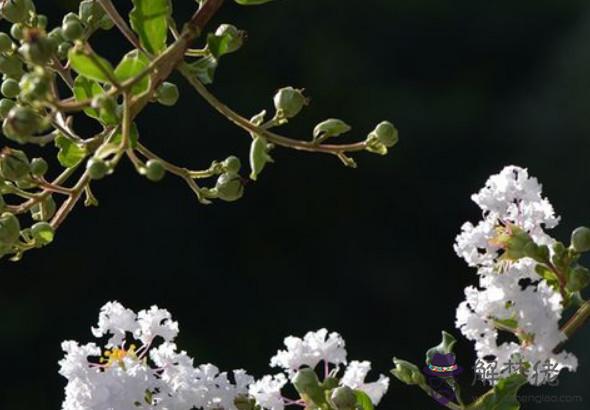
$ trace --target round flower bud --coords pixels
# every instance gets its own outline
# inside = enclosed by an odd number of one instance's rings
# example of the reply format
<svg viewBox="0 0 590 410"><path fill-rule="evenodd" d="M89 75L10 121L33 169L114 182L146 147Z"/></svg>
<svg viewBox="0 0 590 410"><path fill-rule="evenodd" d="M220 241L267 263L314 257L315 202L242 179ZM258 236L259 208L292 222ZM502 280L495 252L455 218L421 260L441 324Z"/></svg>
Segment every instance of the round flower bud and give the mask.
<svg viewBox="0 0 590 410"><path fill-rule="evenodd" d="M34 158L31 162L31 173L33 176L40 177L44 176L48 170L48 163L42 158Z"/></svg>
<svg viewBox="0 0 590 410"><path fill-rule="evenodd" d="M23 39L24 37L24 28L23 24L19 23L18 23L11 25L10 33L13 38L19 41Z"/></svg>
<svg viewBox="0 0 590 410"><path fill-rule="evenodd" d="M79 17L76 13L70 12L63 17L62 21L62 25L64 25L69 22L80 22L80 18Z"/></svg>
<svg viewBox="0 0 590 410"><path fill-rule="evenodd" d="M157 90L156 97L159 103L166 106L174 106L177 102L179 98L179 91L176 85L168 82L164 82Z"/></svg>
<svg viewBox="0 0 590 410"><path fill-rule="evenodd" d="M37 65L46 65L57 50L57 44L52 39L48 38L43 30L35 29L29 29L25 31L24 44L19 48L19 52L30 62Z"/></svg>
<svg viewBox="0 0 590 410"><path fill-rule="evenodd" d="M102 179L109 173L110 169L107 163L103 160L99 158L94 157L89 159L86 165L86 168L91 179L96 180Z"/></svg>
<svg viewBox="0 0 590 410"><path fill-rule="evenodd" d="M13 214L8 212L4 212L0 217L0 245L11 247L18 239L20 234L20 224L18 218Z"/></svg>
<svg viewBox="0 0 590 410"><path fill-rule="evenodd" d="M145 174L147 178L151 181L156 182L160 181L164 178L166 171L164 166L160 160L151 159L146 162Z"/></svg>
<svg viewBox="0 0 590 410"><path fill-rule="evenodd" d="M26 22L31 16L35 11L35 6L32 0L8 0L2 2L0 8L0 15L8 21L12 23L19 23Z"/></svg>
<svg viewBox="0 0 590 410"><path fill-rule="evenodd" d="M347 386L343 386L334 389L331 394L331 402L335 405L337 410L355 410L357 401L356 396L353 390Z"/></svg>
<svg viewBox="0 0 590 410"><path fill-rule="evenodd" d="M375 135L379 141L387 147L392 147L399 141L398 131L392 123L385 121L377 125L375 129L371 134Z"/></svg>
<svg viewBox="0 0 590 410"><path fill-rule="evenodd" d="M574 250L579 253L586 252L590 250L590 228L586 227L578 227L572 232L571 239L571 245Z"/></svg>
<svg viewBox="0 0 590 410"><path fill-rule="evenodd" d="M37 15L36 16L36 27L37 27L44 30L46 29L48 23L48 19L47 16L39 14Z"/></svg>
<svg viewBox="0 0 590 410"><path fill-rule="evenodd" d="M295 117L303 108L308 102L307 98L303 94L302 90L295 89L292 87L287 87L279 90L274 97L274 104L279 116L287 119Z"/></svg>
<svg viewBox="0 0 590 410"><path fill-rule="evenodd" d="M221 24L217 29L214 36L223 37L226 39L225 49L225 53L231 53L236 51L242 47L244 39L244 33L236 28L235 26L228 24Z"/></svg>
<svg viewBox="0 0 590 410"><path fill-rule="evenodd" d="M567 289L573 292L577 292L582 290L586 288L590 283L590 270L582 266L578 265L569 271L567 285Z"/></svg>
<svg viewBox="0 0 590 410"><path fill-rule="evenodd" d="M37 247L41 247L49 244L53 241L55 233L54 229L49 223L45 222L38 222L31 227L31 234L34 240Z"/></svg>
<svg viewBox="0 0 590 410"><path fill-rule="evenodd" d="M62 28L63 37L67 40L74 41L78 39L82 36L84 32L84 28L77 18L76 20L70 20L63 23Z"/></svg>
<svg viewBox="0 0 590 410"><path fill-rule="evenodd" d="M56 211L57 207L55 201L51 195L50 195L40 202L36 203L31 209L31 216L33 220L38 221L46 221L53 217Z"/></svg>
<svg viewBox="0 0 590 410"><path fill-rule="evenodd" d="M9 51L12 49L13 43L11 38L5 33L0 33L0 52L4 53Z"/></svg>
<svg viewBox="0 0 590 410"><path fill-rule="evenodd" d="M5 147L0 153L0 176L7 180L16 181L21 179L29 174L30 170L30 164L26 155L23 151L11 149L12 148Z"/></svg>
<svg viewBox="0 0 590 410"><path fill-rule="evenodd" d="M10 110L14 107L16 103L12 100L8 99L1 99L0 102L0 118L3 119L7 117Z"/></svg>
<svg viewBox="0 0 590 410"><path fill-rule="evenodd" d="M66 59L68 55L69 50L73 47L73 44L69 42L62 42L58 47L57 53L59 58L62 59Z"/></svg>
<svg viewBox="0 0 590 410"><path fill-rule="evenodd" d="M47 37L53 41L57 44L61 43L61 42L65 41L61 27L57 27L48 33Z"/></svg>
<svg viewBox="0 0 590 410"><path fill-rule="evenodd" d="M2 82L0 89L0 90L3 96L7 98L15 98L20 93L20 89L19 84L16 80L9 78Z"/></svg>
<svg viewBox="0 0 590 410"><path fill-rule="evenodd" d="M242 197L244 193L244 186L239 175L232 173L228 173L226 172L219 176L215 188L218 198L222 199L223 201L230 202L236 201Z"/></svg>
<svg viewBox="0 0 590 410"><path fill-rule="evenodd" d="M402 359L394 358L395 369L392 370L392 374L401 381L406 384L410 385L421 384L425 383L425 379L420 369L415 365Z"/></svg>
<svg viewBox="0 0 590 410"><path fill-rule="evenodd" d="M46 99L50 90L50 77L46 75L44 71L40 69L26 74L21 79L19 84L20 88L20 94L23 99L27 101L42 100Z"/></svg>
<svg viewBox="0 0 590 410"><path fill-rule="evenodd" d="M292 380L293 385L297 391L301 396L305 395L311 398L314 403L321 403L324 399L324 394L322 389L321 389L319 380L314 370L310 368L301 368L295 375Z"/></svg>
<svg viewBox="0 0 590 410"><path fill-rule="evenodd" d="M32 108L25 106L18 106L18 105L10 110L5 120L5 127L3 127L7 137L16 139L29 137L37 132L41 126L41 117Z"/></svg>
<svg viewBox="0 0 590 410"><path fill-rule="evenodd" d="M224 160L222 164L223 168L224 169L226 173L235 174L236 174L240 171L241 167L241 162L239 158L235 156L230 156Z"/></svg>
<svg viewBox="0 0 590 410"><path fill-rule="evenodd" d="M17 57L12 55L10 56L0 55L0 72L12 78L20 78L23 72L23 65L21 61Z"/></svg>

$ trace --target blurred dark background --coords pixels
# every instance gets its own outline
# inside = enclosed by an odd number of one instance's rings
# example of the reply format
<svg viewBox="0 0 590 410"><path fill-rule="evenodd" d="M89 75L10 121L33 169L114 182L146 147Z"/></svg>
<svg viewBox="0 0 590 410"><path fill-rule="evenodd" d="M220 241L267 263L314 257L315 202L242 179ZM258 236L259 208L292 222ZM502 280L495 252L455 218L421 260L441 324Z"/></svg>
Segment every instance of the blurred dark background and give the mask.
<svg viewBox="0 0 590 410"><path fill-rule="evenodd" d="M273 153L276 160L238 203L200 206L184 183L170 175L160 184L149 183L125 163L115 176L94 184L101 207L74 210L50 248L29 253L21 263L2 262L3 279L0 292L0 353L5 377L0 390L0 409L54 410L60 407L65 380L57 374L61 340L91 341L90 330L103 303L115 299L136 310L156 304L169 309L182 326L178 345L195 356L198 363L212 362L223 369L244 368L258 376L271 371L267 364L286 336L324 327L341 332L348 344L349 358L372 360L375 377L390 370L393 355L422 364L424 351L438 342L441 329L454 330L454 312L466 285L476 283L476 273L455 256L451 245L464 220L478 220L478 210L468 197L482 186L488 176L510 163L525 166L544 183L545 192L564 219L554 235L566 240L573 227L589 223L590 149L590 3L584 0L543 1L403 0L341 1L278 0L262 7L241 8L228 1L212 25L230 22L249 32L248 44L238 53L224 58L212 90L235 109L249 115L272 106L271 97L280 86L304 87L314 101L283 133L307 138L314 124L327 117L343 117L362 138L379 121L390 118L401 131L401 142L388 157L358 154L359 170L346 169L334 158L279 149ZM249 137L208 107L180 78L182 97L177 108L150 106L139 119L142 142L175 163L198 168L234 153L247 162ZM589 407L590 329L584 329L568 346L581 359L578 373L562 375L559 387L525 390L524 394L582 395L582 404L546 403L525 405L529 409L585 409ZM438 406L417 390L394 380L381 408L433 409ZM96 49L116 60L129 48L116 30L98 35L93 43ZM76 1L37 0L38 9L48 14L53 27ZM459 360L468 369L474 362L472 344L460 337ZM195 5L193 1L173 1L179 22L186 20ZM128 12L130 1L115 1ZM463 381L469 386L472 372L467 370Z"/></svg>

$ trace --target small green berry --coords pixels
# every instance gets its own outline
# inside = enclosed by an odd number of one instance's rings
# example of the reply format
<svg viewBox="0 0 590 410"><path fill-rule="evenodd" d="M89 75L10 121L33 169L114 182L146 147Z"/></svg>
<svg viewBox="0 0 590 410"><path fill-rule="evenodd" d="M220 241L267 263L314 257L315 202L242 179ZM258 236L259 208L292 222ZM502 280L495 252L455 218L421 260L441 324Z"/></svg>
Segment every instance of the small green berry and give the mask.
<svg viewBox="0 0 590 410"><path fill-rule="evenodd" d="M109 173L110 169L107 163L103 160L99 158L94 157L89 159L86 165L86 168L91 179L95 180L99 180L105 177Z"/></svg>
<svg viewBox="0 0 590 410"><path fill-rule="evenodd" d="M4 53L9 51L12 49L13 43L12 39L5 33L1 33L0 31L0 52Z"/></svg>
<svg viewBox="0 0 590 410"><path fill-rule="evenodd" d="M160 160L151 159L146 162L145 174L147 178L151 181L156 182L160 181L164 178L166 171L164 166Z"/></svg>
<svg viewBox="0 0 590 410"><path fill-rule="evenodd" d="M81 23L77 20L71 20L66 22L62 26L62 32L65 39L70 41L74 41L80 38L84 32L84 29Z"/></svg>
<svg viewBox="0 0 590 410"><path fill-rule="evenodd" d="M236 174L240 171L241 167L241 162L239 158L235 156L229 156L222 164L224 171L231 174Z"/></svg>
<svg viewBox="0 0 590 410"><path fill-rule="evenodd" d="M4 80L0 88L1 94L7 98L15 98L20 93L20 89L19 84L16 80L8 78L10 79Z"/></svg>
<svg viewBox="0 0 590 410"><path fill-rule="evenodd" d="M38 222L31 227L31 235L34 240L37 247L41 247L49 244L53 241L55 234L54 228L50 224L46 222Z"/></svg>
<svg viewBox="0 0 590 410"><path fill-rule="evenodd" d="M168 82L164 82L157 90L156 97L159 103L166 106L174 106L177 102L179 98L179 91L176 85Z"/></svg>
<svg viewBox="0 0 590 410"><path fill-rule="evenodd" d="M37 177L41 177L45 175L48 170L48 163L42 158L34 158L31 162L31 174Z"/></svg>
<svg viewBox="0 0 590 410"><path fill-rule="evenodd" d="M571 239L571 243L572 247L576 252L581 253L585 252L590 251L590 228L586 227L578 227L572 232Z"/></svg>

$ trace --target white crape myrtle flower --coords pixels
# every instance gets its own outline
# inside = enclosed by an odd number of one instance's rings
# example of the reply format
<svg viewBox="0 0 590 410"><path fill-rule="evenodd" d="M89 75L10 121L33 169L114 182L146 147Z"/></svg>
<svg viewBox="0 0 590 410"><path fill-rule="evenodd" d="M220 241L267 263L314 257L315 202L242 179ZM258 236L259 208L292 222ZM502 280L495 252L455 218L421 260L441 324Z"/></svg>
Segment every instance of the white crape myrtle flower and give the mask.
<svg viewBox="0 0 590 410"><path fill-rule="evenodd" d="M347 353L345 347L345 342L339 334L335 332L330 333L325 329L321 329L315 332L308 332L303 339L297 337L291 336L284 339L284 343L287 349L278 351L276 355L271 358L270 366L275 367L281 367L289 371L291 374L302 366L307 366L314 369L321 361L337 366L346 363Z"/></svg>
<svg viewBox="0 0 590 410"><path fill-rule="evenodd" d="M173 321L169 312L154 306L137 314L116 302L109 302L101 309L98 326L91 331L97 337L110 336L103 350L94 343L83 345L68 340L61 345L66 355L60 362L60 372L68 381L65 400L62 405L62 410L126 410L130 409L171 410L212 409L237 410L234 401L240 395L248 395L248 387L255 381L242 370L234 370L231 381L227 373L221 372L214 365L206 364L195 367L192 360L185 351L178 352L177 347L173 342L178 333L178 323ZM132 334L139 346L127 342ZM159 339L164 340L159 346L155 345Z"/></svg>
<svg viewBox="0 0 590 410"><path fill-rule="evenodd" d="M563 310L561 293L547 284L535 271L536 263L528 257L513 261L501 260L502 248L495 240L499 231L514 226L526 232L538 245L551 245L555 241L543 230L554 227L560 222L547 198L542 198L542 188L536 178L529 177L527 170L510 165L496 175L490 177L481 191L471 197L483 212L483 220L475 225L468 222L464 224L454 246L455 251L471 266L478 268L479 288L469 287L465 289L466 300L460 304L457 310L456 325L469 340L475 341L475 348L479 359L492 357L498 362L499 369L517 357L530 364L547 363L554 367L556 372L564 368L575 371L577 364L577 358L568 352L553 353L554 348L566 339L559 325ZM521 341L498 343L500 326L507 323L516 323L516 329ZM544 381L534 372L529 372L529 382L540 385Z"/></svg>
<svg viewBox="0 0 590 410"><path fill-rule="evenodd" d="M378 405L382 398L389 388L389 378L381 374L376 382L364 383L367 375L371 369L371 363L368 361L351 361L345 371L340 383L345 386L352 388L350 389L360 390L366 393L369 397L374 405Z"/></svg>
<svg viewBox="0 0 590 410"><path fill-rule="evenodd" d="M258 405L267 410L284 410L285 404L281 391L288 381L285 375L281 373L274 375L267 375L263 377L249 386L249 394L254 397Z"/></svg>

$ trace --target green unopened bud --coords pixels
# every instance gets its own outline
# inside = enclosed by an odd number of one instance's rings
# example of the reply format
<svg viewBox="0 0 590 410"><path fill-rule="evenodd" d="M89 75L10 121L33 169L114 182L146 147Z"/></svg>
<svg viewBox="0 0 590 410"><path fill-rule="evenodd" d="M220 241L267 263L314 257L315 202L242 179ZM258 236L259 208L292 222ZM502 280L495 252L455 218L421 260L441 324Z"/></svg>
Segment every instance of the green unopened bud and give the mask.
<svg viewBox="0 0 590 410"><path fill-rule="evenodd" d="M47 28L48 20L47 16L38 14L40 15L35 15L36 19L35 26L39 28L44 30Z"/></svg>
<svg viewBox="0 0 590 410"><path fill-rule="evenodd" d="M239 175L232 173L226 172L219 176L215 188L218 197L224 201L228 202L232 202L238 200L243 196L244 192L244 186Z"/></svg>
<svg viewBox="0 0 590 410"><path fill-rule="evenodd" d="M106 123L112 125L119 123L119 113L118 106L116 100L112 97L104 94L100 94L93 99L91 103L92 107L93 108L99 111L100 118Z"/></svg>
<svg viewBox="0 0 590 410"><path fill-rule="evenodd" d="M41 247L45 246L49 244L53 241L55 232L53 228L49 223L45 222L38 222L31 227L31 234L36 246Z"/></svg>
<svg viewBox="0 0 590 410"><path fill-rule="evenodd" d="M46 65L57 50L57 43L50 39L43 30L37 29L29 29L25 31L24 44L19 48L19 52L30 62L37 65Z"/></svg>
<svg viewBox="0 0 590 410"><path fill-rule="evenodd" d="M12 181L17 181L28 175L30 171L30 163L26 155L23 151L16 150L6 147L0 152L0 176L5 179Z"/></svg>
<svg viewBox="0 0 590 410"><path fill-rule="evenodd" d="M63 17L62 22L62 26L69 22L80 22L80 18L79 17L76 13L70 12Z"/></svg>
<svg viewBox="0 0 590 410"><path fill-rule="evenodd" d="M20 224L18 218L13 214L8 212L4 212L0 217L0 245L7 247L11 246L18 240L20 233Z"/></svg>
<svg viewBox="0 0 590 410"><path fill-rule="evenodd" d="M1 99L0 102L0 117L1 119L5 119L8 115L10 111L15 105L15 101L8 99Z"/></svg>
<svg viewBox="0 0 590 410"><path fill-rule="evenodd" d="M93 157L87 161L86 168L91 179L95 180L99 180L103 178L110 172L110 168L107 163L103 160L99 158Z"/></svg>
<svg viewBox="0 0 590 410"><path fill-rule="evenodd" d="M324 395L322 389L321 389L319 380L314 370L310 368L303 368L296 373L292 380L293 385L301 397L311 399L316 405L320 405L324 400Z"/></svg>
<svg viewBox="0 0 590 410"><path fill-rule="evenodd" d="M231 174L236 174L240 171L241 167L241 162L239 158L235 156L230 156L224 160L222 164L224 171Z"/></svg>
<svg viewBox="0 0 590 410"><path fill-rule="evenodd" d="M20 94L23 100L27 101L46 100L50 90L50 78L40 67L39 69L24 75L19 82Z"/></svg>
<svg viewBox="0 0 590 410"><path fill-rule="evenodd" d="M228 24L221 24L215 32L214 36L209 38L208 43L209 47L214 55L218 56L235 52L242 47L244 39L244 32L239 30L235 26Z"/></svg>
<svg viewBox="0 0 590 410"><path fill-rule="evenodd" d="M156 182L161 181L164 177L166 173L166 169L160 160L151 159L146 162L145 174L147 178L151 181Z"/></svg>
<svg viewBox="0 0 590 410"><path fill-rule="evenodd" d="M292 87L286 87L279 90L274 97L274 104L279 118L289 119L294 117L302 110L304 106L308 104L308 99L303 94L303 90L295 89Z"/></svg>
<svg viewBox="0 0 590 410"><path fill-rule="evenodd" d="M58 44L64 41L65 41L61 27L57 27L50 31L47 36L48 38Z"/></svg>
<svg viewBox="0 0 590 410"><path fill-rule="evenodd" d="M240 394L234 399L234 403L235 407L239 410L257 410L256 401L254 398L250 397L246 394Z"/></svg>
<svg viewBox="0 0 590 410"><path fill-rule="evenodd" d="M250 161L251 171L250 178L253 180L257 180L258 175L260 174L268 162L273 162L273 161L268 152L269 146L267 142L263 137L257 136L253 141L250 148Z"/></svg>
<svg viewBox="0 0 590 410"><path fill-rule="evenodd" d="M550 254L549 249L545 244L540 246L535 243L531 240L531 241L524 245L523 251L523 255L532 259L540 263L548 262Z"/></svg>
<svg viewBox="0 0 590 410"><path fill-rule="evenodd" d="M42 126L42 119L37 112L31 108L26 106L16 106L10 110L4 122L3 131L7 137L18 141L23 138L29 137L36 133Z"/></svg>
<svg viewBox="0 0 590 410"><path fill-rule="evenodd" d="M20 41L23 40L24 36L24 30L25 26L24 25L20 23L16 23L11 26L10 33L12 37L16 40Z"/></svg>
<svg viewBox="0 0 590 410"><path fill-rule="evenodd" d="M7 98L14 98L19 95L20 91L19 83L16 80L9 78L2 82L0 89L0 90L3 96Z"/></svg>
<svg viewBox="0 0 590 410"><path fill-rule="evenodd" d="M51 195L41 201L35 204L31 209L31 216L33 220L38 221L47 221L55 215L56 209L56 205L55 201Z"/></svg>
<svg viewBox="0 0 590 410"><path fill-rule="evenodd" d="M12 23L20 23L28 21L29 19L35 11L35 6L32 0L8 0L0 2L0 15L8 21Z"/></svg>
<svg viewBox="0 0 590 410"><path fill-rule="evenodd" d="M64 22L62 26L62 30L63 36L66 40L73 41L77 40L82 36L84 32L84 28L80 22L76 19L77 20L72 20Z"/></svg>
<svg viewBox="0 0 590 410"><path fill-rule="evenodd" d="M351 130L351 127L343 121L338 119L329 119L324 121L319 124L314 128L313 135L314 139L331 137L335 137L345 133Z"/></svg>
<svg viewBox="0 0 590 410"><path fill-rule="evenodd" d="M578 227L572 232L571 239L571 245L574 250L579 253L590 251L590 228L586 227Z"/></svg>
<svg viewBox="0 0 590 410"><path fill-rule="evenodd" d="M410 385L424 384L425 380L424 376L418 367L415 365L402 359L394 358L395 369L392 370L392 374L398 379L404 383Z"/></svg>
<svg viewBox="0 0 590 410"><path fill-rule="evenodd" d="M73 43L71 43L66 41L61 43L60 43L57 50L57 54L60 59L64 59L67 58L68 53L73 46Z"/></svg>
<svg viewBox="0 0 590 410"><path fill-rule="evenodd" d="M332 391L330 398L332 402L335 406L337 410L355 410L357 401L356 396L353 390L347 386L343 386L337 388Z"/></svg>
<svg viewBox="0 0 590 410"><path fill-rule="evenodd" d="M582 266L578 265L568 271L567 289L573 292L577 292L582 290L586 288L590 283L590 270Z"/></svg>
<svg viewBox="0 0 590 410"><path fill-rule="evenodd" d="M0 55L0 72L11 78L19 78L23 73L23 65L21 61L17 57L13 55Z"/></svg>
<svg viewBox="0 0 590 410"><path fill-rule="evenodd" d="M389 148L393 147L399 140L398 131L392 123L385 121L377 125L370 135L374 135L382 144Z"/></svg>
<svg viewBox="0 0 590 410"><path fill-rule="evenodd" d="M165 82L156 90L156 97L159 103L166 106L174 106L178 102L179 96L179 91L176 85L169 82Z"/></svg>
<svg viewBox="0 0 590 410"><path fill-rule="evenodd" d="M42 158L34 158L31 162L31 173L33 176L40 177L44 176L48 170L48 163Z"/></svg>
<svg viewBox="0 0 590 410"><path fill-rule="evenodd" d="M0 33L0 51L1 53L5 53L11 50L12 50L13 43L11 38L5 33Z"/></svg>

